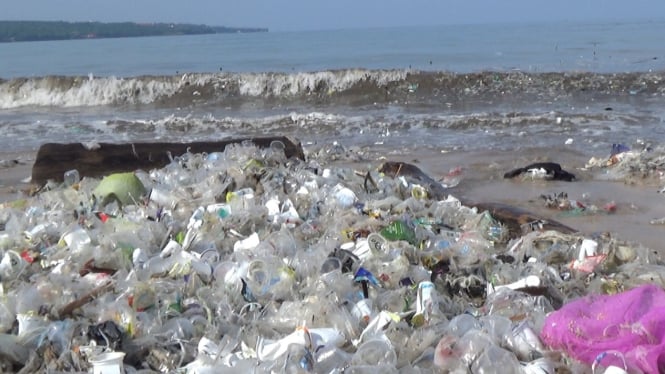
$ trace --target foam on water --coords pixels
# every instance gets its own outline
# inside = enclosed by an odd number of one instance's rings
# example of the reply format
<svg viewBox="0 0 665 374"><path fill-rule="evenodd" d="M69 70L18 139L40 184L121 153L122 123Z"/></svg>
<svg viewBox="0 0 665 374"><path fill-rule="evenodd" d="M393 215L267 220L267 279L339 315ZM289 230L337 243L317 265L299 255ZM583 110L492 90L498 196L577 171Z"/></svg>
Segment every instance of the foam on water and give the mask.
<svg viewBox="0 0 665 374"><path fill-rule="evenodd" d="M0 108L5 109L16 108L25 106L70 107L107 105L124 103L137 104L145 104L153 102L160 97L169 96L175 93L182 84L173 77L163 77L159 79L147 78L133 78L127 79L112 77L105 78L85 77L61 77L50 76L41 78L19 79L4 82L0 86Z"/></svg>
<svg viewBox="0 0 665 374"><path fill-rule="evenodd" d="M624 73L620 74L489 72L466 74L404 70L380 70L347 69L310 72L282 73L247 73L189 74L165 76L144 76L136 77L50 76L31 78L19 78L0 82L0 109L27 107L78 107L158 104L162 107L176 108L206 105L226 105L237 108L248 105L272 107L276 100L283 105L369 106L398 104L414 107L464 107L518 101L544 104L573 99L593 100L609 97L662 98L665 94L665 73Z"/></svg>

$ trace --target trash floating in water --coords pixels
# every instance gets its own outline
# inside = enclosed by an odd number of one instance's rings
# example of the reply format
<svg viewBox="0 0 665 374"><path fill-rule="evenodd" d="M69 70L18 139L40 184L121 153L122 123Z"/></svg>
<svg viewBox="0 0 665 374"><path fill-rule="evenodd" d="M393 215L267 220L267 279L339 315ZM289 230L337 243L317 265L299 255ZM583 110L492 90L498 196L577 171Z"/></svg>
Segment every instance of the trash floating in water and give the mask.
<svg viewBox="0 0 665 374"><path fill-rule="evenodd" d="M215 154L184 154L162 169L140 171L119 177L68 179L68 183L53 184L21 204L7 203L0 207L0 294L0 354L3 371L75 371L117 372L147 369L162 372L242 371L283 372L396 371L410 369L482 372L499 366L503 372L549 372L572 366L589 370L594 360L575 361L576 353L539 338L552 312L588 294L616 294L646 284L665 285L665 267L651 250L604 235L595 237L542 230L540 225L516 237L505 234L507 215L498 216L463 205L433 180L408 174L409 166L400 164L395 175L382 174L373 168L357 172L347 167L324 166L315 158L305 161L280 157L275 150L235 145ZM102 205L99 199L112 194L116 196ZM595 365L618 364L604 358Z"/></svg>

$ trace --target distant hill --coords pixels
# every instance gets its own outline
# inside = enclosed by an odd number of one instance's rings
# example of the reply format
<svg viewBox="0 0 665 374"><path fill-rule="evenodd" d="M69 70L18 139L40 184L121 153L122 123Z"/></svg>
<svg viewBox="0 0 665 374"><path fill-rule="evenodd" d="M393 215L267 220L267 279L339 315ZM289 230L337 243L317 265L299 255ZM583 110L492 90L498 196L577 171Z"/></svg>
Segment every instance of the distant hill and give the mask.
<svg viewBox="0 0 665 374"><path fill-rule="evenodd" d="M87 39L104 38L114 38L148 36L185 35L204 34L229 33L268 32L268 28L242 28L187 24L161 23L135 23L131 22L115 23L87 22L41 21L0 21L0 42L42 41L49 40Z"/></svg>

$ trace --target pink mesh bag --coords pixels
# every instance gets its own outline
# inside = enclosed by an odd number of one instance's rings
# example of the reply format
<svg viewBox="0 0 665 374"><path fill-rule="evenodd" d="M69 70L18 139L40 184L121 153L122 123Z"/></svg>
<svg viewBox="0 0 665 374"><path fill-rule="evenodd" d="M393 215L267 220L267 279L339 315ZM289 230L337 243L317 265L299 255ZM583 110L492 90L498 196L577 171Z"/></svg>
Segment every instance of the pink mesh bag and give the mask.
<svg viewBox="0 0 665 374"><path fill-rule="evenodd" d="M551 313L546 319L541 335L542 341L551 348L565 351L568 355L585 363L622 367L626 365L631 372L640 371L647 373L665 373L665 291L656 285L644 285L616 295L595 295L576 300L565 305L559 310Z"/></svg>

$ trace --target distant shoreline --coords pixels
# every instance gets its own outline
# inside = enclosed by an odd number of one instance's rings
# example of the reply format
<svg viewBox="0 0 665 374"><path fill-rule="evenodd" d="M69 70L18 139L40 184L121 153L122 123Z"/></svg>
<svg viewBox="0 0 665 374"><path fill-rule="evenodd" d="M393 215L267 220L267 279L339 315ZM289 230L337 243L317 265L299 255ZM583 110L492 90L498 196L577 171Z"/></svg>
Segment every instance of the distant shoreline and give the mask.
<svg viewBox="0 0 665 374"><path fill-rule="evenodd" d="M151 36L194 35L224 33L245 33L268 32L268 28L245 28L218 26L172 23L145 23L123 22L113 23L91 22L38 21L0 21L0 43L39 41L116 38Z"/></svg>

